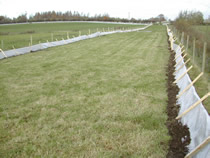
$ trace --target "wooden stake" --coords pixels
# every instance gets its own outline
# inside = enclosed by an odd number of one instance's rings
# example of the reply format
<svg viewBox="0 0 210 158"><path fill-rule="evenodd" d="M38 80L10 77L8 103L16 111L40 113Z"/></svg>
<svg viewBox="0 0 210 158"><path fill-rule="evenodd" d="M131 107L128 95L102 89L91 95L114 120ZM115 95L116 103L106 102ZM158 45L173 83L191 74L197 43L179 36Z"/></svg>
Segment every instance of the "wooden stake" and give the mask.
<svg viewBox="0 0 210 158"><path fill-rule="evenodd" d="M172 38L171 43L171 50L173 50L173 43L174 43Z"/></svg>
<svg viewBox="0 0 210 158"><path fill-rule="evenodd" d="M193 109L199 104L203 101L208 97L210 96L210 92L208 93L204 96L198 101L191 106L181 114L175 118L177 119L177 120L184 116L185 115Z"/></svg>
<svg viewBox="0 0 210 158"><path fill-rule="evenodd" d="M194 79L195 80L191 82L180 94L176 97L177 99L181 97L194 83L203 75L203 72L202 72Z"/></svg>
<svg viewBox="0 0 210 158"><path fill-rule="evenodd" d="M175 57L174 61L179 57L185 52L185 50L183 51L178 55Z"/></svg>
<svg viewBox="0 0 210 158"><path fill-rule="evenodd" d="M4 56L5 57L7 58L6 54L4 53L2 49L0 49L0 51Z"/></svg>
<svg viewBox="0 0 210 158"><path fill-rule="evenodd" d="M42 49L41 41L39 41L40 47Z"/></svg>
<svg viewBox="0 0 210 158"><path fill-rule="evenodd" d="M207 43L205 41L203 49L203 57L202 68L202 72L206 71L205 70L205 65L206 57L206 53Z"/></svg>
<svg viewBox="0 0 210 158"><path fill-rule="evenodd" d="M20 55L19 54L15 49L17 49L13 46L15 45L12 46L14 50L16 55Z"/></svg>
<svg viewBox="0 0 210 158"><path fill-rule="evenodd" d="M181 52L184 47L182 44L181 50Z"/></svg>
<svg viewBox="0 0 210 158"><path fill-rule="evenodd" d="M176 83L187 74L187 72L193 68L193 66L190 66L185 73L184 73L177 79L172 83Z"/></svg>
<svg viewBox="0 0 210 158"><path fill-rule="evenodd" d="M190 60L190 58L180 66L174 73L178 72L182 67L183 69L183 66L187 64Z"/></svg>
<svg viewBox="0 0 210 158"><path fill-rule="evenodd" d="M192 151L188 154L184 157L186 158L190 158L198 152L204 147L210 143L210 136L208 137L199 145Z"/></svg>
<svg viewBox="0 0 210 158"><path fill-rule="evenodd" d="M185 60L184 59L187 55L186 53L177 63L175 66L176 67L179 63L179 62L183 60L181 59ZM181 54L180 55L181 57ZM176 59L175 58L175 60L176 60Z"/></svg>
<svg viewBox="0 0 210 158"><path fill-rule="evenodd" d="M184 60L184 56L185 58L187 54L185 54L176 64L174 67L175 67L179 64L180 64L181 61Z"/></svg>
<svg viewBox="0 0 210 158"><path fill-rule="evenodd" d="M67 32L67 39L69 39L69 32Z"/></svg>
<svg viewBox="0 0 210 158"><path fill-rule="evenodd" d="M186 48L186 52L188 52L189 44L189 35L187 35L187 39Z"/></svg>
<svg viewBox="0 0 210 158"><path fill-rule="evenodd" d="M193 64L195 61L195 39L194 37L193 44Z"/></svg>
<svg viewBox="0 0 210 158"><path fill-rule="evenodd" d="M173 51L175 52L180 48L178 47Z"/></svg>

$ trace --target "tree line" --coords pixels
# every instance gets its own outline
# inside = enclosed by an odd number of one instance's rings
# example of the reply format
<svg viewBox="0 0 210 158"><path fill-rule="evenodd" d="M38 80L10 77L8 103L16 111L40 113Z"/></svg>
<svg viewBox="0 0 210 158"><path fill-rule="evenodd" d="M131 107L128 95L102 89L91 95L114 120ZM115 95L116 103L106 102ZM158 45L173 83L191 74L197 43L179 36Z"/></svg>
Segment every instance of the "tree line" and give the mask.
<svg viewBox="0 0 210 158"><path fill-rule="evenodd" d="M204 23L204 19L203 14L199 11L181 11L176 19L175 18L174 24L178 30L183 31L188 31L191 26L196 25L203 25Z"/></svg>
<svg viewBox="0 0 210 158"><path fill-rule="evenodd" d="M53 21L100 21L119 22L125 22L144 23L153 23L158 22L165 21L165 18L163 14L161 14L154 18L144 19L140 19L130 18L132 19L120 18L110 17L109 14L99 14L94 16L90 16L89 14L80 13L75 11L73 12L69 11L62 13L64 12L47 11L49 12L38 12L33 15L27 16L27 13L20 15L16 18L14 18L12 19L6 16L0 16L0 24L11 23L15 23L34 22Z"/></svg>

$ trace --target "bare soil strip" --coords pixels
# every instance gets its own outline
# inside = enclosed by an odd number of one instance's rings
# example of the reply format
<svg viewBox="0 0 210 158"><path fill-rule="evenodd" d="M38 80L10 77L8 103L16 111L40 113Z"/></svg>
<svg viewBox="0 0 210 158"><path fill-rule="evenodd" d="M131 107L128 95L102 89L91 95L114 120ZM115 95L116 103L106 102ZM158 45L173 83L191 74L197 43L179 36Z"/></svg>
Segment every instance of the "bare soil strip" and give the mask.
<svg viewBox="0 0 210 158"><path fill-rule="evenodd" d="M169 131L169 135L171 136L171 140L169 142L169 146L168 153L166 157L169 158L182 158L188 153L188 149L187 146L189 145L190 141L190 135L189 130L187 126L183 126L181 122L175 119L177 117L179 110L179 108L180 106L176 104L176 95L178 94L179 90L179 89L176 84L172 83L176 80L175 79L173 74L175 70L174 64L175 66L175 62L174 59L175 53L174 52L170 52L170 56L169 58L167 70L166 74L167 78L167 85L168 99L168 103L167 110L168 118L166 124L167 127Z"/></svg>

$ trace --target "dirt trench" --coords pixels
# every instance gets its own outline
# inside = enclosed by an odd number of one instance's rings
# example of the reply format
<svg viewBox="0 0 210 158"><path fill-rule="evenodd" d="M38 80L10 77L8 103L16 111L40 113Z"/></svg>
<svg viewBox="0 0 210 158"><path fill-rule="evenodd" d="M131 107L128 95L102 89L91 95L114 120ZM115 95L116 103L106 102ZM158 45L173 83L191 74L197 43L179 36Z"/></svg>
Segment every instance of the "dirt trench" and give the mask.
<svg viewBox="0 0 210 158"><path fill-rule="evenodd" d="M175 70L175 66L174 68L175 63L174 58L175 60L175 53L169 49L170 51L170 56L168 62L167 71L166 69L167 83L167 92L168 94L167 109L166 113L167 111L168 118L166 123L167 129L168 127L169 134L171 137L171 139L169 141L169 145L168 152L166 158L184 158L184 156L188 153L188 149L187 147L190 143L190 135L189 130L187 126L183 126L180 121L176 120L175 118L177 117L179 110L180 106L175 102L177 101L176 97L177 93L178 95L179 89L176 84L172 83L175 81L175 78L173 74Z"/></svg>

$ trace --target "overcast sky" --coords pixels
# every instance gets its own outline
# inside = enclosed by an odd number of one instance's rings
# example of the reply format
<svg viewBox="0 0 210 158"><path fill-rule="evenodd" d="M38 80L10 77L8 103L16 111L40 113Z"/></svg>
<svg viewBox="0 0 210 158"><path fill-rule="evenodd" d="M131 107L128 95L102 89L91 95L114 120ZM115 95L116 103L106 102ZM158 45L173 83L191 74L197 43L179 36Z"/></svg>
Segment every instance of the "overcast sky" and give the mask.
<svg viewBox="0 0 210 158"><path fill-rule="evenodd" d="M11 18L16 17L21 14L26 13L29 15L33 14L37 12L52 11L52 10L65 12L66 11L76 11L81 12L86 14L88 13L92 16L96 14L101 14L108 13L112 17L128 18L129 14L131 18L144 19L155 17L162 13L168 18L172 20L177 17L178 13L182 10L193 10L200 11L204 14L204 18L207 18L210 14L210 0L0 0L0 15L5 15Z"/></svg>

